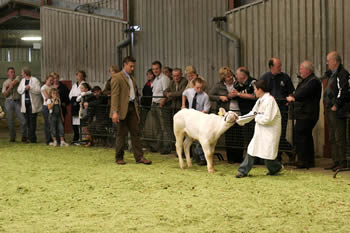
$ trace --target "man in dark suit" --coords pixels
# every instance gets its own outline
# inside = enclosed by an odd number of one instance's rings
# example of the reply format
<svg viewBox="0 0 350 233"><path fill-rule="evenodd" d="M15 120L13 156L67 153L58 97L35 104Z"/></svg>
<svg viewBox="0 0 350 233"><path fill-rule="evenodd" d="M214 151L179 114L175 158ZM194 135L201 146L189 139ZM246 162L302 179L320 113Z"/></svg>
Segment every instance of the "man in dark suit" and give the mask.
<svg viewBox="0 0 350 233"><path fill-rule="evenodd" d="M320 106L320 101L322 89L321 83L319 79L315 76L314 71L313 64L309 61L304 61L300 66L299 70L301 81L298 85L293 95L286 97L288 102L294 102L294 119L296 119L295 132L296 146L296 150L298 157L297 168L309 168L315 166L314 145L312 132L319 118Z"/></svg>
<svg viewBox="0 0 350 233"><path fill-rule="evenodd" d="M110 115L113 122L117 125L116 146L116 163L120 165L126 164L124 160L122 152L125 144L125 139L129 131L131 135L132 147L136 163L141 163L149 165L152 161L145 159L143 155L142 146L140 139L140 132L138 123L140 119L138 111L137 94L136 80L132 75L135 65L136 60L130 56L126 56L123 61L123 70L120 72L112 75L111 84L111 108Z"/></svg>

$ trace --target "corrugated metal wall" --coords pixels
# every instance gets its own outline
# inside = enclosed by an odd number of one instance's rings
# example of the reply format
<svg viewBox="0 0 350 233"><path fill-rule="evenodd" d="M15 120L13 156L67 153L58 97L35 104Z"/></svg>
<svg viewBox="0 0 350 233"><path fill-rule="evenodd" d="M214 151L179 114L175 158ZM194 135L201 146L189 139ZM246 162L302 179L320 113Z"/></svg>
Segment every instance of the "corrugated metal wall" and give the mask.
<svg viewBox="0 0 350 233"><path fill-rule="evenodd" d="M241 40L241 65L247 66L255 77L260 77L264 72L268 71L268 60L272 57L278 57L281 59L284 72L290 74L295 82L297 78L295 74L298 70L300 62L307 59L315 63L316 74L320 75L323 69L324 57L322 53L322 4L323 0L268 0L248 7L234 10L227 14L229 31L236 35ZM233 54L233 47L230 47L231 54ZM230 59L234 60L234 56L230 56Z"/></svg>
<svg viewBox="0 0 350 233"><path fill-rule="evenodd" d="M123 0L102 0L98 1L94 0L62 0L60 1L65 2L79 4L96 3L99 7L115 9L120 10L124 9L123 8Z"/></svg>
<svg viewBox="0 0 350 233"><path fill-rule="evenodd" d="M339 52L342 56L345 67L349 70L350 68L350 45L349 41L350 37L350 13L349 15L350 9L350 1L346 0L328 0L327 8L328 14L327 13L328 22L326 26L327 36L327 50L330 51L335 50Z"/></svg>
<svg viewBox="0 0 350 233"><path fill-rule="evenodd" d="M241 56L242 65L247 66L255 77L259 77L265 72L269 70L267 64L270 57L278 57L282 60L283 71L290 74L295 85L299 82L296 77L300 63L304 60L309 60L313 62L315 67L315 73L320 77L326 69L326 57L327 53L334 50L338 51L343 58L343 62L346 68L350 69L350 45L348 42L350 34L350 28L346 25L350 25L350 1L344 0L265 0L253 5L233 10L227 13L227 22L229 31L239 37L241 42ZM320 119L317 126L314 131L315 137L316 152L320 155L323 154L324 136L324 125L323 110L321 109ZM230 45L230 63L234 62L233 47Z"/></svg>
<svg viewBox="0 0 350 233"><path fill-rule="evenodd" d="M116 45L121 41L125 39L125 35L123 31L126 27L126 23L119 20L97 16L93 16L80 13L47 7L41 8L41 29L43 38L42 43L42 73L43 75L53 71L58 72L63 79L75 80L75 73L79 70L86 70L89 83L102 85L107 79L109 75L108 70L109 65L116 64Z"/></svg>
<svg viewBox="0 0 350 233"><path fill-rule="evenodd" d="M2 6L8 3L10 0L0 0L0 6Z"/></svg>
<svg viewBox="0 0 350 233"><path fill-rule="evenodd" d="M37 50L31 49L30 53L31 55L29 59L29 48L0 48L0 62L8 62L8 55L10 55L10 61L9 65L14 62L40 62L40 50Z"/></svg>
<svg viewBox="0 0 350 233"><path fill-rule="evenodd" d="M224 15L228 8L228 1L226 0L167 0L134 0L134 7L135 24L141 26L141 31L135 33L135 56L137 60L136 72L138 76L138 85L143 86L145 79L146 70L150 68L152 61L159 60L165 66L185 68L186 65L193 64L197 69L198 73L207 79L210 85L218 81L218 69L224 65L228 65L228 41L215 33L215 24L211 21L211 17Z"/></svg>

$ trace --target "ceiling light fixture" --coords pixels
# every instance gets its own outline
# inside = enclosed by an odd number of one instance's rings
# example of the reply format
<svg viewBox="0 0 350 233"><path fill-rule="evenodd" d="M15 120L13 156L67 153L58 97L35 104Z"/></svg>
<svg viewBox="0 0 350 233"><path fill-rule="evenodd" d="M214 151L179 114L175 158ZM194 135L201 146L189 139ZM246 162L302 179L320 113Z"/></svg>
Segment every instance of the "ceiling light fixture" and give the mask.
<svg viewBox="0 0 350 233"><path fill-rule="evenodd" d="M41 37L39 36L28 36L26 37L22 37L21 40L26 41L41 41Z"/></svg>

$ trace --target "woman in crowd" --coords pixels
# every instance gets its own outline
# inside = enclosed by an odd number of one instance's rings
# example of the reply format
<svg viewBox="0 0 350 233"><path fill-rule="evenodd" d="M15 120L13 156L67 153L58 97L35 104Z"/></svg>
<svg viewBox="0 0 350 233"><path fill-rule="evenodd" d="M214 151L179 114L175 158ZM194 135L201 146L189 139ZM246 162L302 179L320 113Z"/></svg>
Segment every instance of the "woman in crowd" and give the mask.
<svg viewBox="0 0 350 233"><path fill-rule="evenodd" d="M106 96L110 96L111 94L111 81L112 75L117 73L121 71L120 70L119 67L115 65L111 65L109 68L109 71L110 77L107 81L104 89L102 93L102 94Z"/></svg>
<svg viewBox="0 0 350 233"><path fill-rule="evenodd" d="M152 83L155 77L152 71L152 69L149 69L146 74L147 76L147 80L142 90L141 104L140 119L140 131L143 132L144 127L147 117L147 115L151 108L152 102L152 93L153 95L152 88Z"/></svg>
<svg viewBox="0 0 350 233"><path fill-rule="evenodd" d="M81 70L76 73L76 78L77 82L74 83L71 90L69 94L69 96L71 103L72 122L73 132L74 130L73 142L78 142L80 137L79 136L79 129L80 121L79 114L80 106L78 102L76 100L79 95L80 95L81 91L81 86L83 82L84 84L86 79L86 75L85 71Z"/></svg>
<svg viewBox="0 0 350 233"><path fill-rule="evenodd" d="M209 93L209 96L212 101L216 101L218 110L221 107L228 111L233 111L239 115L240 115L240 110L237 97L239 94L234 87L236 80L232 70L228 67L223 67L219 69L219 82L213 87ZM228 163L238 163L242 162L243 158L243 149L230 147L242 147L243 141L241 127L235 124L235 125L225 132L225 143L227 159Z"/></svg>
<svg viewBox="0 0 350 233"><path fill-rule="evenodd" d="M57 89L58 89L61 105L62 112L63 116L63 125L66 116L67 110L67 106L70 104L69 93L70 92L66 85L65 85L60 81L60 77L58 73L54 72L52 72L49 74L53 76L53 87Z"/></svg>
<svg viewBox="0 0 350 233"><path fill-rule="evenodd" d="M53 81L53 76L51 75L47 75L43 85L41 88L41 94L43 98L43 102L42 111L44 118L44 127L45 141L48 146L52 140L50 131L49 112L48 106L47 102L50 97L50 91L52 87Z"/></svg>

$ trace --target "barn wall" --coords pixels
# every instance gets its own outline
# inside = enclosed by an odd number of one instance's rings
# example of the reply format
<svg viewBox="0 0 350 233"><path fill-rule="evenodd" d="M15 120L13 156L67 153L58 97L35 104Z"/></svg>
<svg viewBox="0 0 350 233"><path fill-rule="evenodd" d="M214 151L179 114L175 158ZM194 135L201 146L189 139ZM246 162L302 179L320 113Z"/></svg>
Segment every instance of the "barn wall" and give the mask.
<svg viewBox="0 0 350 233"><path fill-rule="evenodd" d="M42 7L41 12L41 31L43 39L42 42L42 73L43 75L53 71L58 72L62 79L75 80L75 73L79 70L86 70L88 83L103 85L109 76L108 67L113 64L116 64L116 45L127 37L123 31L126 27L126 22L110 18L97 16L93 16L66 10L58 9L47 7Z"/></svg>
<svg viewBox="0 0 350 233"><path fill-rule="evenodd" d="M296 87L298 80L296 77L300 63L305 60L309 60L313 62L315 69L315 74L320 78L326 69L326 56L328 52L336 50L340 53L344 61L345 67L350 67L350 46L347 42L350 34L350 28L345 26L350 23L350 17L347 13L350 9L350 2L343 0L264 0L250 6L232 10L226 13L228 19L227 24L229 31L240 38L241 46L241 57L242 65L247 66L255 77L259 77L265 72L269 70L267 64L270 57L279 57L282 62L282 70L290 75ZM314 130L316 150L317 155L323 155L324 139L324 121L322 105L319 123ZM230 54L233 54L233 47L229 46ZM236 57L230 56L231 63Z"/></svg>
<svg viewBox="0 0 350 233"><path fill-rule="evenodd" d="M144 84L146 77L146 70L150 68L152 61L159 60L165 66L184 68L188 65L193 64L197 69L198 73L208 80L209 84L212 85L218 81L218 69L224 65L232 65L228 63L228 46L229 42L215 32L215 24L211 21L212 17L221 15L228 10L228 0L190 0L134 0L134 23L141 26L141 31L135 33L135 56L137 60L137 68L136 72L139 78L139 86Z"/></svg>
<svg viewBox="0 0 350 233"><path fill-rule="evenodd" d="M80 5L87 4L93 4L99 7L108 8L120 10L124 9L123 8L123 0L109 0L105 1L87 0L59 0L60 2L78 4L82 4Z"/></svg>

